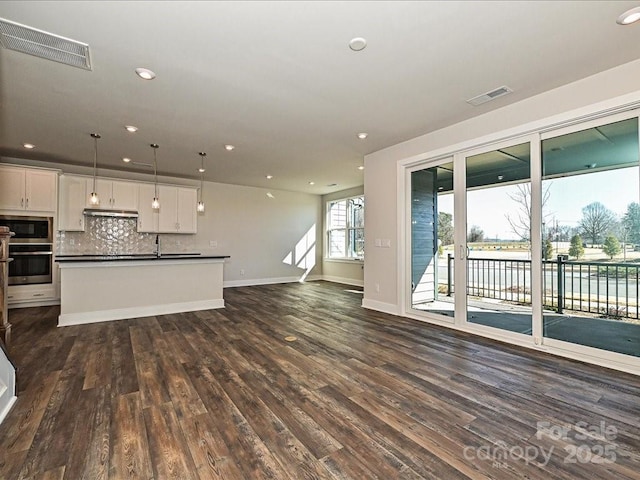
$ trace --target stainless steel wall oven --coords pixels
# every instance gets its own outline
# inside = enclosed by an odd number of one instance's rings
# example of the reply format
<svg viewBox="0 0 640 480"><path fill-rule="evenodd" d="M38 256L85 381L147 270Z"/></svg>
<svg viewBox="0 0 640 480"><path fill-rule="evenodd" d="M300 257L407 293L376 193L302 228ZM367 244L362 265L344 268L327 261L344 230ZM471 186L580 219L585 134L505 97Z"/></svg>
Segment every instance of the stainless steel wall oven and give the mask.
<svg viewBox="0 0 640 480"><path fill-rule="evenodd" d="M13 259L9 264L9 285L36 284L52 283L53 237L53 217L11 216L0 215L0 226L8 226L15 235L11 239L9 245L9 257Z"/></svg>

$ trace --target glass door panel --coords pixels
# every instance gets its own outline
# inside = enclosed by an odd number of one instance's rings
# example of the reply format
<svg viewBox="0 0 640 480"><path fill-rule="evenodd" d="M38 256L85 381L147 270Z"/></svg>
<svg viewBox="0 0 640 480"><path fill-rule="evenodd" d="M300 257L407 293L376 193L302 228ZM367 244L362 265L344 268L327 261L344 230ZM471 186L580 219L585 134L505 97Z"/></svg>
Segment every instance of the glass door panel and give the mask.
<svg viewBox="0 0 640 480"><path fill-rule="evenodd" d="M466 175L466 210L467 214L466 243L466 276L467 322L523 334L532 335L531 263L531 215L530 146L528 142L467 157L465 161Z"/></svg>
<svg viewBox="0 0 640 480"><path fill-rule="evenodd" d="M411 177L411 308L446 317L452 322L454 315L453 259L454 247L453 228L454 224L453 209L453 161L439 165L412 172Z"/></svg>
<svg viewBox="0 0 640 480"><path fill-rule="evenodd" d="M632 118L547 139L542 141L543 245L543 333L545 337L638 357L640 353L640 321L638 295L638 285L640 277L640 215L638 118Z"/></svg>

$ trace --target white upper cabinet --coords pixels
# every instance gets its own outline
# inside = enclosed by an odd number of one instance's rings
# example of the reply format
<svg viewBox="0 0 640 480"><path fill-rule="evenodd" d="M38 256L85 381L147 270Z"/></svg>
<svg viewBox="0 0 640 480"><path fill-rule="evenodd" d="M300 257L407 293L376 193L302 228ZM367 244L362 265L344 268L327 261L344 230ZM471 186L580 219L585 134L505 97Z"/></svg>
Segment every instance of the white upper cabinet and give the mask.
<svg viewBox="0 0 640 480"><path fill-rule="evenodd" d="M83 213L88 196L92 192L87 192L87 178L70 175L62 175L60 178L60 195L58 223L58 230L63 231L84 231L85 227L85 219Z"/></svg>
<svg viewBox="0 0 640 480"><path fill-rule="evenodd" d="M154 233L158 232L158 227L159 215L158 211L152 208L152 202L155 195L155 184L140 183L138 186L138 209L137 231L140 232Z"/></svg>
<svg viewBox="0 0 640 480"><path fill-rule="evenodd" d="M197 190L192 188L186 188L178 187L177 197L177 210L178 232L181 233L197 233Z"/></svg>
<svg viewBox="0 0 640 480"><path fill-rule="evenodd" d="M87 178L87 189L86 206L91 208L129 210L135 210L138 206L138 187L136 183L132 182L120 181L104 179L100 178L96 179L96 189L100 203L97 205L91 205L89 201L89 194L93 192L93 178Z"/></svg>
<svg viewBox="0 0 640 480"><path fill-rule="evenodd" d="M194 188L160 185L158 189L160 205L159 220L159 226L158 231L161 233L197 233L197 213L196 209L197 199L197 190Z"/></svg>
<svg viewBox="0 0 640 480"><path fill-rule="evenodd" d="M13 210L55 212L57 205L56 195L57 173L53 171L9 166L0 166L0 210Z"/></svg>

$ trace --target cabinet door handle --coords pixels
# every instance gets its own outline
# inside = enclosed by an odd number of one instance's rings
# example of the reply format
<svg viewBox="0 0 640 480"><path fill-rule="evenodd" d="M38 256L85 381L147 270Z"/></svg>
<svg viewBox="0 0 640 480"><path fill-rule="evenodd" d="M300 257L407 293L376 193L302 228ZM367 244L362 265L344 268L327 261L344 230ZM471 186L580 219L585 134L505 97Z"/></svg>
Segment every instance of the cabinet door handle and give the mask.
<svg viewBox="0 0 640 480"><path fill-rule="evenodd" d="M24 207L24 198L21 198L21 207Z"/></svg>
<svg viewBox="0 0 640 480"><path fill-rule="evenodd" d="M26 202L26 208L29 208L29 200L27 197Z"/></svg>
<svg viewBox="0 0 640 480"><path fill-rule="evenodd" d="M44 296L44 294L42 293L37 293L32 295L34 296L32 297L37 297Z"/></svg>

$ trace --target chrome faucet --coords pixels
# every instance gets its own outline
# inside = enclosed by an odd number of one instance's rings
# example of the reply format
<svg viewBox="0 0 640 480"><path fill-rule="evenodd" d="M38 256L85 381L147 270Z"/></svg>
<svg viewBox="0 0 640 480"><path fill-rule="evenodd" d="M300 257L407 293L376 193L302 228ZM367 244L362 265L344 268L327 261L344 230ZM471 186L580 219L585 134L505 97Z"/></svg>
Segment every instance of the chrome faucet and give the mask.
<svg viewBox="0 0 640 480"><path fill-rule="evenodd" d="M156 252L155 250L156 257L160 257L161 255L160 239L158 234L157 233L155 240L156 248Z"/></svg>

